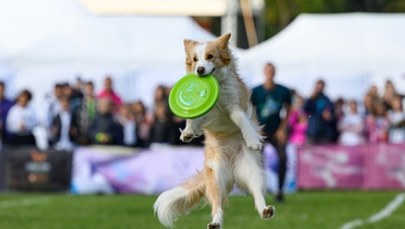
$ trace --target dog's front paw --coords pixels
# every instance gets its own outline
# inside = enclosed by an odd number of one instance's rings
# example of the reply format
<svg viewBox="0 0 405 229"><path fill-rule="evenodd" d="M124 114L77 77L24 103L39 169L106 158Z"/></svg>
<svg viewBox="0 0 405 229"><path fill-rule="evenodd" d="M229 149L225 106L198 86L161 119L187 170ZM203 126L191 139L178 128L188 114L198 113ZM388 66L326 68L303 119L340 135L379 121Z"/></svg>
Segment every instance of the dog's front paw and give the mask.
<svg viewBox="0 0 405 229"><path fill-rule="evenodd" d="M221 229L221 225L218 223L211 223L207 225L207 229Z"/></svg>
<svg viewBox="0 0 405 229"><path fill-rule="evenodd" d="M183 131L180 137L180 140L184 142L189 142L194 138L194 134L191 132L189 132Z"/></svg>
<svg viewBox="0 0 405 229"><path fill-rule="evenodd" d="M263 143L261 142L248 142L247 145L250 150L254 151L258 151L262 150L263 146Z"/></svg>
<svg viewBox="0 0 405 229"><path fill-rule="evenodd" d="M195 133L195 131L191 129L187 129L187 128L183 130L180 129L181 134L180 139L181 141L185 142L189 142L194 138L198 137Z"/></svg>
<svg viewBox="0 0 405 229"><path fill-rule="evenodd" d="M262 218L267 219L271 219L275 214L275 210L276 210L274 206L270 205L268 206L263 210L262 214Z"/></svg>
<svg viewBox="0 0 405 229"><path fill-rule="evenodd" d="M245 141L248 148L249 149L253 151L258 151L262 150L263 146L263 136L260 135L255 133L250 133L252 134L244 134L243 136Z"/></svg>
<svg viewBox="0 0 405 229"><path fill-rule="evenodd" d="M253 138L251 138L246 140L247 147L251 150L254 151L258 151L262 150L263 146L263 142L261 138L257 137Z"/></svg>

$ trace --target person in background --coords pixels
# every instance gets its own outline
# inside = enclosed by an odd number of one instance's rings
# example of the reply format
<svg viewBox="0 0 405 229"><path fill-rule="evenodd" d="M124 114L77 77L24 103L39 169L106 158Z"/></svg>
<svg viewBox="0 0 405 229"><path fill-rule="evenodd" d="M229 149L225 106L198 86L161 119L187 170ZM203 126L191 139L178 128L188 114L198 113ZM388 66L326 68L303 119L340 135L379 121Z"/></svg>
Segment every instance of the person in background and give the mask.
<svg viewBox="0 0 405 229"><path fill-rule="evenodd" d="M339 139L339 143L343 145L357 145L361 144L365 142L364 135L364 122L362 117L358 110L357 102L353 100L348 103L349 111L344 116L338 123L338 129L341 133Z"/></svg>
<svg viewBox="0 0 405 229"><path fill-rule="evenodd" d="M94 91L94 85L92 81L89 81L84 84L84 96L82 100L81 105L79 109L76 113L79 115L77 115L79 126L79 131L78 138L76 143L80 144L81 145L86 145L90 143L90 132L89 134L90 125L93 121L95 117L97 110L97 102L96 97Z"/></svg>
<svg viewBox="0 0 405 229"><path fill-rule="evenodd" d="M97 98L100 99L106 98L110 100L112 103L114 113L118 112L118 111L120 107L123 103L121 97L114 91L113 86L113 81L111 76L107 76L104 80L104 88L98 93Z"/></svg>
<svg viewBox="0 0 405 229"><path fill-rule="evenodd" d="M114 119L113 110L113 104L111 100L107 98L102 98L98 100L97 108L97 112L95 117L90 127L90 135L92 144L113 145L122 145L123 135L123 131L121 125Z"/></svg>
<svg viewBox="0 0 405 229"><path fill-rule="evenodd" d="M70 101L71 105L72 103L73 111L74 111L80 108L81 104L82 101L84 96L83 91L83 82L79 75L76 79L76 83L72 85L70 85L70 87L72 91Z"/></svg>
<svg viewBox="0 0 405 229"><path fill-rule="evenodd" d="M311 144L325 144L332 143L336 142L338 133L337 132L337 126L334 109L334 106L330 99L324 94L325 82L322 80L318 80L315 85L314 91L308 100L304 103L304 110L309 116L307 135L308 142Z"/></svg>
<svg viewBox="0 0 405 229"><path fill-rule="evenodd" d="M287 158L286 149L288 137L287 132L288 123L290 108L292 101L292 95L291 90L286 87L276 83L274 80L276 73L275 66L271 63L267 63L264 67L264 83L252 89L251 101L254 107L256 107L256 113L260 124L264 126L263 129L266 140L273 145L278 155L279 160L278 183L278 192L276 196L276 201L282 202L284 199L283 191L285 178L287 170Z"/></svg>
<svg viewBox="0 0 405 229"><path fill-rule="evenodd" d="M373 101L381 100L380 99L380 97L377 86L376 85L372 85L369 89L366 94L370 96Z"/></svg>
<svg viewBox="0 0 405 229"><path fill-rule="evenodd" d="M296 95L293 103L288 121L289 129L289 142L294 145L299 146L303 146L306 142L306 133L308 126L308 120L307 115L304 110L303 108L305 101L303 97L299 95Z"/></svg>
<svg viewBox="0 0 405 229"><path fill-rule="evenodd" d="M365 130L368 142L375 143L386 143L388 140L388 133L390 124L387 116L387 112L386 107L383 101L380 100L374 104L372 114L371 114L366 117Z"/></svg>
<svg viewBox="0 0 405 229"><path fill-rule="evenodd" d="M135 118L133 114L131 109L130 104L125 104L120 107L119 122L123 128L123 144L126 146L134 147L135 146L137 141L136 130L136 125Z"/></svg>
<svg viewBox="0 0 405 229"><path fill-rule="evenodd" d="M60 106L59 99L64 96L63 91L64 85L60 83L57 83L54 85L53 92L51 95L47 95L46 99L47 105L47 110L45 124L45 126L48 130L55 116L59 113L60 109Z"/></svg>
<svg viewBox="0 0 405 229"><path fill-rule="evenodd" d="M51 125L50 130L51 135L49 140L52 145L58 150L67 150L69 151L73 149L75 145L73 142L78 138L78 127L77 118L74 117L74 113L71 110L69 99L66 97L62 97L59 99L60 105L60 109L59 113L55 117Z"/></svg>
<svg viewBox="0 0 405 229"><path fill-rule="evenodd" d="M159 103L168 103L168 92L167 88L163 85L159 85L155 88L154 97L154 106Z"/></svg>
<svg viewBox="0 0 405 229"><path fill-rule="evenodd" d="M0 138L2 141L6 141L7 136L7 132L5 127L6 119L8 113L10 109L13 105L13 102L10 100L6 98L5 93L6 87L4 82L2 81L0 81Z"/></svg>
<svg viewBox="0 0 405 229"><path fill-rule="evenodd" d="M345 102L344 98L341 98L341 97L337 99L334 103L335 118L338 123L342 118L343 118L345 114L344 110L344 106L346 102Z"/></svg>
<svg viewBox="0 0 405 229"><path fill-rule="evenodd" d="M143 102L139 100L135 101L132 105L132 109L134 116L134 117L136 124L136 131L137 141L136 146L139 147L145 147L148 145L151 126L153 121L152 120L148 115L146 108Z"/></svg>
<svg viewBox="0 0 405 229"><path fill-rule="evenodd" d="M375 102L372 95L368 94L366 94L363 99L363 103L364 109L362 114L363 118L367 117L367 116L372 114L373 110L373 105Z"/></svg>
<svg viewBox="0 0 405 229"><path fill-rule="evenodd" d="M167 106L167 104L163 102L158 102L160 103L155 104L153 122L151 128L149 139L150 143L164 143L168 144L169 142L169 138L171 127L171 120Z"/></svg>
<svg viewBox="0 0 405 229"><path fill-rule="evenodd" d="M37 123L37 118L35 112L33 108L29 106L32 96L31 92L27 90L23 90L17 97L16 104L11 107L7 116L6 121L7 132L11 134L9 143L14 145L18 144L23 145L35 145L35 139L33 134L33 130Z"/></svg>
<svg viewBox="0 0 405 229"><path fill-rule="evenodd" d="M399 97L400 96L395 87L392 81L391 80L387 80L385 83L385 90L383 95L382 98L383 101L385 106L386 106L387 111L392 109L391 103L392 105L392 101L395 97Z"/></svg>
<svg viewBox="0 0 405 229"><path fill-rule="evenodd" d="M404 143L405 141L405 113L402 106L402 100L400 96L396 96L392 98L391 102L391 106L392 110L388 111L388 119L390 123L389 136L389 142L392 143Z"/></svg>

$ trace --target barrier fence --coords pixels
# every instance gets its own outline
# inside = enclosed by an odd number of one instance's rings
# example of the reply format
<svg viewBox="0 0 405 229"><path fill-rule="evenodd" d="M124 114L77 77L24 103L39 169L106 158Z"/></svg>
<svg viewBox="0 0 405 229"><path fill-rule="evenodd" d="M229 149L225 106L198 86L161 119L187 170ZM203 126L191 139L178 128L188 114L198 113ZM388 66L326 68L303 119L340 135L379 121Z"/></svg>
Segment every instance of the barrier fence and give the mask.
<svg viewBox="0 0 405 229"><path fill-rule="evenodd" d="M69 191L75 194L108 193L129 193L156 194L180 184L203 169L204 156L202 147L189 147L185 146L177 147L160 145L145 149L135 149L131 148L99 146L78 148L73 152L67 152L52 150L43 151L32 148L22 147L4 148L0 153L0 190L37 191ZM387 189L405 189L405 144L374 144L350 147L337 145L295 147L288 146L288 167L287 176L284 188L286 192L294 192L298 189L362 189L366 190ZM264 149L264 165L267 178L267 190L271 192L277 192L277 181L278 159L272 145L266 145Z"/></svg>
<svg viewBox="0 0 405 229"><path fill-rule="evenodd" d="M352 146L341 146L337 145L329 146L309 146L298 148L297 152L298 158L298 167L297 171L298 177L298 189L364 189L368 190L381 189L405 189L405 144L368 144L370 145Z"/></svg>

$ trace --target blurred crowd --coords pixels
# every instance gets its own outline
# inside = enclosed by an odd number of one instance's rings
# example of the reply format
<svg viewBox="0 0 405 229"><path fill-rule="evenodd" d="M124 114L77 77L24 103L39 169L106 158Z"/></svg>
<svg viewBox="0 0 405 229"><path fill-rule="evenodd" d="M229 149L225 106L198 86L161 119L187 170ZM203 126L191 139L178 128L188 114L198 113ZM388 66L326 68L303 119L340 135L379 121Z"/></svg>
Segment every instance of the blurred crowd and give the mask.
<svg viewBox="0 0 405 229"><path fill-rule="evenodd" d="M364 96L363 101L350 100L346 100L339 98L333 101L325 94L324 90L326 86L324 80L318 80L310 97L306 99L297 93L293 93L293 102L289 119L289 141L294 144L298 145L309 144L332 144L337 143L345 145L357 145L367 143L405 143L405 112L403 108L404 96L398 93L392 81L386 80L383 91L379 92L377 86L373 85Z"/></svg>
<svg viewBox="0 0 405 229"><path fill-rule="evenodd" d="M112 77L106 75L101 91L96 92L94 82L78 79L76 83L72 84L62 82L54 85L53 91L46 99L46 121L40 121L30 103L33 96L29 90L23 90L13 99L5 97L6 85L0 81L0 131L3 144L12 145L35 145L38 140L36 132L39 126L46 133L41 135L46 140L48 145L60 150L71 150L80 145L98 144L105 145L118 145L134 147L147 147L154 143L159 143L175 145L184 144L179 141L180 131L185 125L185 120L178 118L171 113L167 101L170 88L162 85L156 86L153 105L148 109L141 100L124 103L119 94L114 88ZM322 79L315 84L311 97L306 98L293 91L291 110L288 120L288 138L289 142L296 145L313 144L331 144L338 143L346 145L355 145L370 142L400 143L405 142L405 116L403 105L404 96L399 94L390 80L386 81L384 90L380 94L376 86L372 86L361 101L350 100L346 102L342 97L333 102L324 92L326 84ZM200 145L204 139L193 140L192 144Z"/></svg>
<svg viewBox="0 0 405 229"><path fill-rule="evenodd" d="M147 147L154 143L178 145L183 143L179 141L180 132L178 128L184 128L186 121L176 117L170 112L167 101L169 88L161 85L156 88L153 107L149 110L141 100L124 103L119 93L113 88L113 77L106 76L101 91L96 92L94 82L78 79L76 83L72 84L62 82L54 84L53 91L46 99L46 117L44 121L39 119L30 103L33 95L27 90L22 90L13 100L5 97L6 85L0 81L0 126L2 143L8 145L34 145L38 143L38 138L46 138L47 145L60 150L71 150L78 146L94 144L105 145L117 145L135 147ZM196 139L192 144L201 144L201 139Z"/></svg>

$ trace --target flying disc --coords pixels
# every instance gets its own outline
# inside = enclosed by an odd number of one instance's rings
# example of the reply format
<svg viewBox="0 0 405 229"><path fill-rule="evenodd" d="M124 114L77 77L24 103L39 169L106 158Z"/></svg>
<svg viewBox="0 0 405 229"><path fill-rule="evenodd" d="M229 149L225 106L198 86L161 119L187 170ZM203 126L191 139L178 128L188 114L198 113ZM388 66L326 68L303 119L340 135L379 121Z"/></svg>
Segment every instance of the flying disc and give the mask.
<svg viewBox="0 0 405 229"><path fill-rule="evenodd" d="M169 95L169 106L171 110L176 116L187 119L191 119L199 117L205 114L211 110L217 102L219 95L219 85L217 81L214 76L210 75L203 76L199 76L195 74L187 74L178 81L174 85Z"/></svg>

